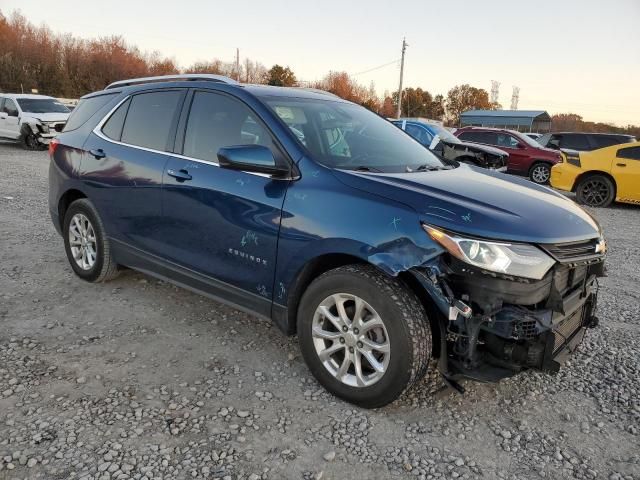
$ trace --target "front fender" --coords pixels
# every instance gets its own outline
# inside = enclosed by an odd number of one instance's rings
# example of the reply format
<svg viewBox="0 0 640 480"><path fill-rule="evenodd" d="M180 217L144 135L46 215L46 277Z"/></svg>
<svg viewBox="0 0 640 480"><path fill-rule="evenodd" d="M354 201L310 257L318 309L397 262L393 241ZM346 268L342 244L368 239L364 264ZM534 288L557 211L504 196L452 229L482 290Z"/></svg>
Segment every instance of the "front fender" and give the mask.
<svg viewBox="0 0 640 480"><path fill-rule="evenodd" d="M274 290L282 294L274 300L282 305L286 304L286 292L293 288L298 274L308 263L324 256L340 254L350 256L374 265L389 275L393 276L423 264L442 253L443 249L422 230L417 212L409 206L345 184L336 179L331 170L305 158L299 163L302 179L292 183L287 192L283 208L279 240Z"/></svg>

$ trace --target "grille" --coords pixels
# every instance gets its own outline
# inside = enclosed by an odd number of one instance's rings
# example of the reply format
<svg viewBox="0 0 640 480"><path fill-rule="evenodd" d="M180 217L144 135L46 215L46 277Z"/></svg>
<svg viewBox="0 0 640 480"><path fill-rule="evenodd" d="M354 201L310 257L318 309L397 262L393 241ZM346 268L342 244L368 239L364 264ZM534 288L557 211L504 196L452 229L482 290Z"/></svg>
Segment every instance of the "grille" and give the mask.
<svg viewBox="0 0 640 480"><path fill-rule="evenodd" d="M519 339L533 339L537 334L537 330L536 326L537 324L536 320L523 320L522 322L516 323L513 326L512 337Z"/></svg>
<svg viewBox="0 0 640 480"><path fill-rule="evenodd" d="M595 238L585 241L557 244L549 244L541 245L546 251L559 261L568 261L592 258L600 256L600 253L596 253L596 247L600 239Z"/></svg>
<svg viewBox="0 0 640 480"><path fill-rule="evenodd" d="M581 307L569 317L561 322L554 330L554 348L553 350L554 354L558 351L560 347L566 343L576 332L582 325L582 316L583 310Z"/></svg>
<svg viewBox="0 0 640 480"><path fill-rule="evenodd" d="M575 287L585 280L587 273L587 265L580 265L575 267L562 266L557 269L554 278L556 288L560 293L564 293L568 290Z"/></svg>

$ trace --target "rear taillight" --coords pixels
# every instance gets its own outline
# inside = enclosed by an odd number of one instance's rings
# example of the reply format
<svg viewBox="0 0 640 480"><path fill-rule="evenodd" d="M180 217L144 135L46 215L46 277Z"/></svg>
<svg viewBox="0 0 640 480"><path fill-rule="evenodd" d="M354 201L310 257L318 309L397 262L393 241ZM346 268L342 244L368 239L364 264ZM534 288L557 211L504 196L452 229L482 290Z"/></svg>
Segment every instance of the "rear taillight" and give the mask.
<svg viewBox="0 0 640 480"><path fill-rule="evenodd" d="M55 138L53 138L49 143L48 150L49 155L51 158L54 154L60 142Z"/></svg>

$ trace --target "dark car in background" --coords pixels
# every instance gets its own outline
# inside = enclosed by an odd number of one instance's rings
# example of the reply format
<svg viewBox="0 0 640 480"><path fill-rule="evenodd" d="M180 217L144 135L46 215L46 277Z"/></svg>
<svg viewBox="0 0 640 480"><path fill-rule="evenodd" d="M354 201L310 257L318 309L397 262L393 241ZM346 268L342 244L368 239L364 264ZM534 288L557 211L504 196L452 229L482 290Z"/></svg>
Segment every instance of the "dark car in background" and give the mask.
<svg viewBox="0 0 640 480"><path fill-rule="evenodd" d="M526 176L536 184L547 184L550 178L551 168L561 160L560 153L555 150L543 147L536 141L524 134L513 130L477 127L465 127L455 130L454 135L464 141L497 147L509 153L508 168L507 172L519 175Z"/></svg>
<svg viewBox="0 0 640 480"><path fill-rule="evenodd" d="M554 373L596 322L597 277L604 274L605 244L600 226L587 212L557 192L516 177L455 162L447 163L384 119L364 108L329 94L294 88L240 84L224 76L193 74L122 81L82 98L61 135L50 143L49 209L74 274L88 282L102 282L114 277L123 265L200 293L272 321L286 334L297 334L302 355L314 376L331 392L363 407L379 407L392 401L423 377L435 358L445 380L458 389L460 377L493 382L531 368ZM83 299L91 310L91 298Z"/></svg>
<svg viewBox="0 0 640 480"><path fill-rule="evenodd" d="M420 118L401 118L391 122L400 128L426 147L446 160L460 162L500 171L507 171L508 153L498 148L466 142L459 139L443 126L435 122Z"/></svg>
<svg viewBox="0 0 640 480"><path fill-rule="evenodd" d="M552 133L548 133L537 139L538 143L545 147L558 150L563 149L579 151L590 151L615 145L637 141L635 137L631 135L622 134L602 133L563 132L562 132L556 132Z"/></svg>

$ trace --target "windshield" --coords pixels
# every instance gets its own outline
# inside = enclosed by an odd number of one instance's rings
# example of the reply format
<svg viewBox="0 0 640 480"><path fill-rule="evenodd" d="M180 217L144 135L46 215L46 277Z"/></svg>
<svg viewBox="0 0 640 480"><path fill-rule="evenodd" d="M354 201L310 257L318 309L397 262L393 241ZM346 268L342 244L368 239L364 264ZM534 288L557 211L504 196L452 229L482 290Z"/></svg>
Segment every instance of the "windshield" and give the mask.
<svg viewBox="0 0 640 480"><path fill-rule="evenodd" d="M444 168L444 164L432 153L388 121L371 112L363 107L352 104L325 100L273 97L268 97L263 99L292 131L314 159L327 166L336 168L393 173Z"/></svg>
<svg viewBox="0 0 640 480"><path fill-rule="evenodd" d="M40 99L23 98L19 99L16 99L22 111L32 113L69 113L70 111L66 106L54 99Z"/></svg>
<svg viewBox="0 0 640 480"><path fill-rule="evenodd" d="M510 132L513 133L519 139L526 143L530 146L537 148L541 148L541 144L538 141L531 138L528 135L517 132L513 131L515 132Z"/></svg>

